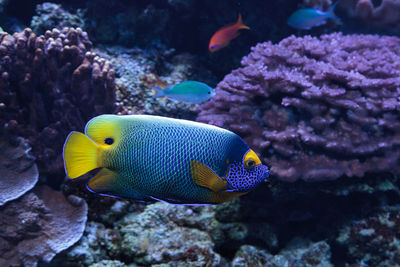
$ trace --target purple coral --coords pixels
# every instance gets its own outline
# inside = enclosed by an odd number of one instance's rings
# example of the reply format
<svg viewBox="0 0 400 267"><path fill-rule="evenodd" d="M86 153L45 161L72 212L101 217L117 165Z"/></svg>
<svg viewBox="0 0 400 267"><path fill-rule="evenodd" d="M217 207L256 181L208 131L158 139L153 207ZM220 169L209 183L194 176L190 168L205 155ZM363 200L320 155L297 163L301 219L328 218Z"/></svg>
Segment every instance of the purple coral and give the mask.
<svg viewBox="0 0 400 267"><path fill-rule="evenodd" d="M216 89L217 94L211 101L201 106L198 120L227 128L241 135L251 147L261 154L264 161L271 166L271 174L283 180L292 181L300 179L310 181L335 179L343 176L352 177L362 177L367 172L388 172L400 173L399 157L400 153L400 38L372 35L345 35L335 33L315 38L308 36L297 38L292 36L275 45L269 42L258 44L247 57L243 58L241 67L225 77L218 85Z"/></svg>
<svg viewBox="0 0 400 267"><path fill-rule="evenodd" d="M28 139L38 163L39 170L43 175L54 174L58 177L62 177L63 167L61 152L64 140L69 131L81 129L90 118L96 115L113 111L115 95L114 80L114 71L108 62L100 58L90 51L92 45L88 38L87 34L80 29L65 28L61 31L55 29L40 36L35 35L29 28L12 36L4 32L0 34L0 124L5 125L9 132Z"/></svg>

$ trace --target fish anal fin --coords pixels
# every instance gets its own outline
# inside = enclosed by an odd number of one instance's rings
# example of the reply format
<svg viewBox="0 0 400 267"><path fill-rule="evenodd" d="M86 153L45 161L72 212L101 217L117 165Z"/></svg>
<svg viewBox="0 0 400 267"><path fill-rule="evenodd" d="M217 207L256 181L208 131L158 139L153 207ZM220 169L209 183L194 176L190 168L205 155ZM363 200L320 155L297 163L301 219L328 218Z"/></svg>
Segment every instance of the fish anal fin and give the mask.
<svg viewBox="0 0 400 267"><path fill-rule="evenodd" d="M192 178L196 184L202 187L208 188L214 192L218 192L222 190L226 189L227 182L218 177L218 175L214 173L211 169L199 161L193 160L190 165Z"/></svg>
<svg viewBox="0 0 400 267"><path fill-rule="evenodd" d="M247 192L236 192L222 191L224 192L220 192L214 193L212 197L210 198L212 199L211 201L217 204L218 204L229 201L237 197L247 194Z"/></svg>

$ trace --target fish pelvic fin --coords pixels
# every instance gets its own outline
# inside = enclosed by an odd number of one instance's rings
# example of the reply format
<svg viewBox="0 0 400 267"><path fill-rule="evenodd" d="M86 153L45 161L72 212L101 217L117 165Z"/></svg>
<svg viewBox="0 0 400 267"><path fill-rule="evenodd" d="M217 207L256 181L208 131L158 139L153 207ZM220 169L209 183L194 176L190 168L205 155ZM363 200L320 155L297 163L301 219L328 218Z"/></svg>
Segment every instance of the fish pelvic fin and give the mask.
<svg viewBox="0 0 400 267"><path fill-rule="evenodd" d="M192 178L197 185L207 188L214 192L218 192L222 190L226 189L227 181L222 179L208 167L199 161L193 160L190 164Z"/></svg>
<svg viewBox="0 0 400 267"><path fill-rule="evenodd" d="M88 182L87 186L92 192L102 194L108 194L111 196L117 196L115 191L119 191L117 190L113 190L114 187L118 185L117 181L118 177L117 173L109 169L105 168L103 168Z"/></svg>
<svg viewBox="0 0 400 267"><path fill-rule="evenodd" d="M238 29L245 29L250 30L250 27L246 25L243 24L242 17L240 13L239 14L238 20L236 24L237 24Z"/></svg>
<svg viewBox="0 0 400 267"><path fill-rule="evenodd" d="M155 92L156 90L156 94L152 97L157 98L165 96L165 90L155 86L152 86L152 88Z"/></svg>
<svg viewBox="0 0 400 267"><path fill-rule="evenodd" d="M96 168L101 167L99 164L99 157L101 149L98 145L85 135L79 132L71 132L67 138L63 150L63 154L65 170L68 177L72 179L76 178Z"/></svg>

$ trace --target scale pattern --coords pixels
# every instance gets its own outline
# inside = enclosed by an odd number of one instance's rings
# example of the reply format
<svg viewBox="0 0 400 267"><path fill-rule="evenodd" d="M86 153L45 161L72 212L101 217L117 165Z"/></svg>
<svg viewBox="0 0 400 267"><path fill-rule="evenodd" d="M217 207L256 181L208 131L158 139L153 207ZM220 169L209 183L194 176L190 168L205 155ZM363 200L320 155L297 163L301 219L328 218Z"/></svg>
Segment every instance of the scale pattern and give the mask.
<svg viewBox="0 0 400 267"><path fill-rule="evenodd" d="M106 164L109 168L116 170L121 176L119 187L124 188L125 194L132 194L132 189L141 194L168 201L181 201L189 203L205 203L209 202L211 190L197 185L191 177L190 162L194 160L201 162L210 168L220 177L225 175L228 168L227 161L239 165L243 162L243 158L249 148L240 137L229 131L211 126L153 116L138 116L134 119L120 119L123 124L121 133L124 138L116 147L113 153L108 156ZM246 188L250 188L248 184Z"/></svg>

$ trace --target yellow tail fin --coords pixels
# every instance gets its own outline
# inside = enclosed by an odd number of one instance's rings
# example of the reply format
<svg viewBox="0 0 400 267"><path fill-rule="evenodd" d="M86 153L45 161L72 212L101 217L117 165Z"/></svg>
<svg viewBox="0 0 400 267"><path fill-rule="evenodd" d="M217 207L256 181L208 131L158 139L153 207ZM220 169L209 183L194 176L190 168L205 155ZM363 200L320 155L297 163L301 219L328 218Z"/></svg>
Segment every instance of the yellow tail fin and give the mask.
<svg viewBox="0 0 400 267"><path fill-rule="evenodd" d="M66 141L64 145L63 153L65 170L68 176L72 179L76 178L90 171L99 167L98 160L101 149L100 147L85 135L79 132L71 132Z"/></svg>

